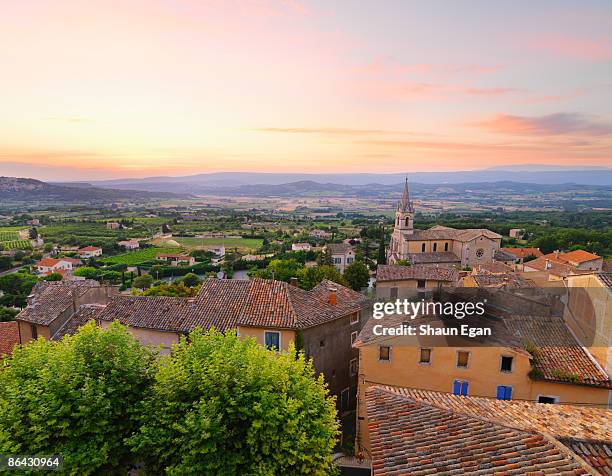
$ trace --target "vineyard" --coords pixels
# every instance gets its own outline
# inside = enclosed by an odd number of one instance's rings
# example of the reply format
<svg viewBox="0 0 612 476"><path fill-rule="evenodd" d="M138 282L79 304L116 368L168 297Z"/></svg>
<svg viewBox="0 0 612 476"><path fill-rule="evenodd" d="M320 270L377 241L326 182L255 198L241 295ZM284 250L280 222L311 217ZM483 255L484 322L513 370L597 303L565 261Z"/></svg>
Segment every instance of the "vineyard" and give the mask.
<svg viewBox="0 0 612 476"><path fill-rule="evenodd" d="M31 244L29 240L13 240L11 241L0 241L0 246L4 251L17 250L28 250L32 248Z"/></svg>
<svg viewBox="0 0 612 476"><path fill-rule="evenodd" d="M0 242L12 241L19 240L19 233L16 231L6 231L0 230Z"/></svg>
<svg viewBox="0 0 612 476"><path fill-rule="evenodd" d="M125 253L98 260L103 263L114 264L124 264L130 266L136 266L148 261L154 260L157 254L164 253L176 253L181 250L177 248L166 248L157 247L153 248L147 248L136 251Z"/></svg>

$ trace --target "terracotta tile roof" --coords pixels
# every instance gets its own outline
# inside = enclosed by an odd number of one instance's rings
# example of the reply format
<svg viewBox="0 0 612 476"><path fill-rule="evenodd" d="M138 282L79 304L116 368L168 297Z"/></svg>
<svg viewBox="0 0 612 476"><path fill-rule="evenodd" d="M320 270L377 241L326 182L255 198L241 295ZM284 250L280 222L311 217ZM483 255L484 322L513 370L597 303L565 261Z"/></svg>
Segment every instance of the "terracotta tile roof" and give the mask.
<svg viewBox="0 0 612 476"><path fill-rule="evenodd" d="M3 355L11 355L13 347L18 344L20 340L19 335L18 323L14 321L8 322L0 322L0 360Z"/></svg>
<svg viewBox="0 0 612 476"><path fill-rule="evenodd" d="M60 261L59 259L53 258L44 258L36 262L36 266L40 266L51 267L56 266Z"/></svg>
<svg viewBox="0 0 612 476"><path fill-rule="evenodd" d="M343 255L349 252L350 251L352 251L352 247L350 245L343 243L330 243L325 246L329 250L332 255L339 254Z"/></svg>
<svg viewBox="0 0 612 476"><path fill-rule="evenodd" d="M508 272L500 273L494 273L478 272L472 276L479 287L493 287L516 288L535 288L536 284L532 280L526 279L517 274Z"/></svg>
<svg viewBox="0 0 612 476"><path fill-rule="evenodd" d="M101 248L100 247L92 246L87 246L82 248L81 248L77 251L81 252L92 251L101 250Z"/></svg>
<svg viewBox="0 0 612 476"><path fill-rule="evenodd" d="M347 287L338 284L330 280L324 280L311 290L311 294L320 300L329 304L330 289L336 289L336 304L334 307L338 313L345 315L351 313L361 310L367 300L364 295Z"/></svg>
<svg viewBox="0 0 612 476"><path fill-rule="evenodd" d="M432 240L452 240L462 242L469 242L481 236L484 236L491 239L501 239L501 235L486 229L458 229L441 226L435 226L426 230L421 230L415 229L413 235L406 235L406 239L409 241Z"/></svg>
<svg viewBox="0 0 612 476"><path fill-rule="evenodd" d="M612 388L612 384L608 375L596 362L579 343L571 333L561 318L555 317L533 316L512 316L504 319L507 327L519 337L526 348L533 346L535 350L532 354L532 364L535 370L541 374L540 379L551 381L587 385L606 388Z"/></svg>
<svg viewBox="0 0 612 476"><path fill-rule="evenodd" d="M484 263L477 266L477 270L489 273L497 274L508 273L513 272L513 267L509 266L502 262L496 261L492 261L494 262Z"/></svg>
<svg viewBox="0 0 612 476"><path fill-rule="evenodd" d="M537 258L543 256L543 254L539 248L535 247L521 248L511 247L501 248L505 252L510 253L517 258L525 258L531 255Z"/></svg>
<svg viewBox="0 0 612 476"><path fill-rule="evenodd" d="M98 315L105 307L105 305L99 304L82 304L79 308L77 312L71 316L63 326L52 336L52 340L61 340L66 335L73 335L78 329L80 327L91 320L97 320Z"/></svg>
<svg viewBox="0 0 612 476"><path fill-rule="evenodd" d="M385 387L374 386L366 389L366 400L371 447L372 471L373 475L394 475L413 474L417 475L496 474L554 474L577 475L589 473L585 464L555 440L534 431L458 411L454 411L414 399Z"/></svg>
<svg viewBox="0 0 612 476"><path fill-rule="evenodd" d="M219 330L231 329L240 326L304 329L331 321L354 312L357 303L356 294L363 300L362 296L334 283L338 293L338 303L346 296L346 304L334 306L322 299L323 291L309 292L280 281L258 279L252 280L229 280L207 279L203 284L197 297L189 299L172 297L134 296L122 296L114 298L98 315L98 319L110 321L115 320L130 326L173 332L188 332L198 327L207 329L213 326Z"/></svg>
<svg viewBox="0 0 612 476"><path fill-rule="evenodd" d="M591 466L600 473L608 476L612 475L612 443L609 438L607 441L577 440L573 438L560 439L561 442L584 460Z"/></svg>
<svg viewBox="0 0 612 476"><path fill-rule="evenodd" d="M573 251L559 254L558 259L570 263L575 263L577 264L585 262L594 260L601 259L601 257L597 255L584 250L575 250ZM555 255L554 253L545 256Z"/></svg>
<svg viewBox="0 0 612 476"><path fill-rule="evenodd" d="M461 261L457 255L452 252L426 252L422 253L413 253L409 254L409 260L412 265L427 264L439 264L443 263L450 264L455 264L460 265Z"/></svg>
<svg viewBox="0 0 612 476"><path fill-rule="evenodd" d="M91 288L100 287L99 282L92 280L80 280L76 281L62 281L52 282L42 281L37 283L34 287L32 293L29 297L27 307L19 313L15 319L43 325L48 325L52 322L63 312L73 304L73 300L87 293Z"/></svg>
<svg viewBox="0 0 612 476"><path fill-rule="evenodd" d="M531 401L509 400L500 400L483 397L469 397L458 396L448 393L401 387L384 387L388 390L405 396L417 401L473 416L479 416L506 424L540 432L547 432L557 438L574 438L580 440L612 441L612 427L608 424L612 416L612 410L589 406L558 404L539 404Z"/></svg>
<svg viewBox="0 0 612 476"><path fill-rule="evenodd" d="M436 267L420 265L409 266L379 265L377 271L376 278L378 282L404 280L431 280L457 282L459 274L455 269L443 267Z"/></svg>
<svg viewBox="0 0 612 476"><path fill-rule="evenodd" d="M587 270L579 270L574 266L551 259L546 257L549 255L546 255L526 263L525 266L539 271L547 271L558 276L567 276L579 274L588 274L592 272Z"/></svg>

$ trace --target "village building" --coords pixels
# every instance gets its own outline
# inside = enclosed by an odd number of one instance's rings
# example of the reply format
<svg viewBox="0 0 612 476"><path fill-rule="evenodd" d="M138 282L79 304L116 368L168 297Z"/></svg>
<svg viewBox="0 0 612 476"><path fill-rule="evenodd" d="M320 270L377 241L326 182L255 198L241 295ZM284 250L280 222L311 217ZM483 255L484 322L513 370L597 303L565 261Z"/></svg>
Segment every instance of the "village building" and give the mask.
<svg viewBox="0 0 612 476"><path fill-rule="evenodd" d="M107 222L106 224L106 228L109 229L116 230L114 229L119 229L121 228L121 224L118 222Z"/></svg>
<svg viewBox="0 0 612 476"><path fill-rule="evenodd" d="M505 247L500 250L509 255L512 255L514 258L514 263L519 264L524 263L525 259L530 258L534 259L543 256L543 254L538 247L533 247L517 248L513 247Z"/></svg>
<svg viewBox="0 0 612 476"><path fill-rule="evenodd" d="M474 327L487 326L493 330L490 336L473 339L448 334L449 330L461 328L456 319L445 319L430 315L420 315L407 323L418 327L425 325L434 335L385 335L378 326L393 328L406 324L406 316L392 315L380 320L371 318L364 326L355 344L359 351L359 381L357 446L368 448L366 393L368 388L377 385L409 387L464 396L480 396L505 400L523 400L541 403L580 403L607 407L612 383L608 375L588 351L578 342L560 316L507 316L502 319L483 317L476 321L474 315L469 318ZM437 334L446 331L445 335Z"/></svg>
<svg viewBox="0 0 612 476"><path fill-rule="evenodd" d="M315 229L311 231L310 231L309 235L316 238L322 239L326 239L331 237L331 233L328 232L324 230L319 229Z"/></svg>
<svg viewBox="0 0 612 476"><path fill-rule="evenodd" d="M62 257L64 258L44 258L35 263L37 273L43 276L53 273L57 273L61 274L65 271L70 271L76 268L82 264L81 260L74 258Z"/></svg>
<svg viewBox="0 0 612 476"><path fill-rule="evenodd" d="M228 280L208 279L203 283L197 296L193 298L118 295L115 287L100 286L97 282L88 280L75 283L37 283L27 307L17 316L22 344L41 335L47 339L58 339L75 331L79 326L92 319L104 328L114 321L127 325L141 343L159 346L166 354L180 338L197 328L209 329L213 327L222 332L232 331L243 337L254 337L259 344L285 351L293 344L312 359L315 370L324 375L331 392L337 396L340 411L354 409L356 402L357 380L356 363L359 351L351 346L356 339L363 324L362 312L366 299L359 293L330 281L323 281L309 292L288 283L270 280Z"/></svg>
<svg viewBox="0 0 612 476"><path fill-rule="evenodd" d="M310 243L293 243L292 246L292 251L303 251L307 252L311 251L312 247L311 247Z"/></svg>
<svg viewBox="0 0 612 476"><path fill-rule="evenodd" d="M164 261L167 265L175 267L182 266L192 266L196 263L195 258L186 254L178 253L161 253L156 255L156 259L160 261Z"/></svg>
<svg viewBox="0 0 612 476"><path fill-rule="evenodd" d="M78 256L83 259L88 259L97 257L102 256L102 249L101 247L93 246L85 246L87 247L80 248L77 252Z"/></svg>
<svg viewBox="0 0 612 476"><path fill-rule="evenodd" d="M514 228L509 230L509 237L512 238L518 239L522 239L524 235L526 230L524 229Z"/></svg>
<svg viewBox="0 0 612 476"><path fill-rule="evenodd" d="M127 240L123 241L119 241L117 244L125 249L129 251L131 250L135 250L140 248L140 245L138 240Z"/></svg>
<svg viewBox="0 0 612 476"><path fill-rule="evenodd" d="M343 273L347 267L355 261L355 253L353 249L350 245L343 243L330 243L323 248L323 252L331 254L332 263L338 272Z"/></svg>
<svg viewBox="0 0 612 476"><path fill-rule="evenodd" d="M361 454L371 460L372 474L376 476L414 474L424 475L485 474L561 474L565 475L600 474L609 475L612 468L610 445L612 434L610 427L611 411L600 408L566 405L544 405L528 402L502 401L488 398L450 395L446 393L380 385L367 388L365 399L366 444L361 446Z"/></svg>
<svg viewBox="0 0 612 476"><path fill-rule="evenodd" d="M455 269L442 267L435 267L419 265L411 266L379 265L376 274L376 298L391 299L415 297L419 292L430 290L438 289L444 286L453 286L457 284L459 279L459 274Z"/></svg>
<svg viewBox="0 0 612 476"><path fill-rule="evenodd" d="M459 268L461 267L461 261L458 256L451 252L446 252L430 252L408 253L408 261L411 265L436 267Z"/></svg>
<svg viewBox="0 0 612 476"><path fill-rule="evenodd" d="M589 274L595 271L601 271L603 264L603 258L597 255L581 250L564 253L557 251L544 255L534 260L523 263L522 267L522 271L526 273L534 273L532 279L542 282L551 281L559 281L575 275Z"/></svg>
<svg viewBox="0 0 612 476"><path fill-rule="evenodd" d="M493 261L495 253L501 246L501 235L486 229L458 229L437 225L426 230L414 229L414 220L415 210L409 194L408 182L406 178L402 199L398 204L395 216L395 224L387 254L387 263L394 264L400 260L410 260L410 255L414 253L435 253L442 252L454 254L462 267L474 267L482 263Z"/></svg>

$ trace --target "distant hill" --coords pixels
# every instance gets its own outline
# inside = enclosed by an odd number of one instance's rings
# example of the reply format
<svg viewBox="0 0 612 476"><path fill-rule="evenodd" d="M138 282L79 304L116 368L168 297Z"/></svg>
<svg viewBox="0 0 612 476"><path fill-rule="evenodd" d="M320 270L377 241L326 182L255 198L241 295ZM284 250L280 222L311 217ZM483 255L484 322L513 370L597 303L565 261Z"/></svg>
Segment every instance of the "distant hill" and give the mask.
<svg viewBox="0 0 612 476"><path fill-rule="evenodd" d="M0 177L0 201L7 202L47 202L70 203L110 203L115 201L132 200L139 201L156 198L175 198L180 196L174 193L162 192L151 192L134 190L102 188L80 183L73 186L52 184L29 178L5 177Z"/></svg>
<svg viewBox="0 0 612 476"><path fill-rule="evenodd" d="M529 184L558 185L568 183L587 185L612 185L612 169L591 167L577 168L561 167L552 171L548 166L528 165L519 170L511 166L479 170L448 172L428 172L381 174L362 173L330 174L277 173L224 172L175 177L151 177L140 179L121 179L90 182L95 186L107 188L128 188L134 190L157 191L173 191L177 189L177 184L188 193L203 193L202 190L212 187L225 188L246 185L284 185L292 183L308 182L322 184L330 183L349 186L374 184L391 185L402 183L406 175L411 183L432 184L454 184L487 182L491 183L503 181Z"/></svg>

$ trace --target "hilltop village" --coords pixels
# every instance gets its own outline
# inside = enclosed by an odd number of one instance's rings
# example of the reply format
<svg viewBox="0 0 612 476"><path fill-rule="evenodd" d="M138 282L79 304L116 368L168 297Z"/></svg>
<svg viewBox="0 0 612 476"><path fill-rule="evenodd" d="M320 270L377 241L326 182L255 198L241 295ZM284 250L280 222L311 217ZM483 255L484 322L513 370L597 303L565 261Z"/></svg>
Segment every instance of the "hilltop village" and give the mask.
<svg viewBox="0 0 612 476"><path fill-rule="evenodd" d="M157 353L171 355L175 345L196 329L215 330L255 340L260 346L281 353L294 348L308 358L334 397L342 430L336 464L347 471L369 470L374 474L452 474L458 468L473 474L493 470L506 474L608 474L612 473L611 375L612 369L612 273L604 257L582 248L549 250L530 245L528 229L512 228L507 236L486 228L455 227L434 223L422 229L407 179L388 231L383 220L364 221L360 232L348 226L325 226L324 216L304 227L298 221L264 234L263 215L249 214L235 232L193 229L199 221L222 222L219 212L205 209L178 213L171 220L153 212L141 217L78 221L73 217L60 223L50 212L1 232L22 245L4 249L11 264L0 280L14 287L2 292L8 317L0 326L0 350L8 366L14 346L27 346L34 340L60 341L91 321L104 330L118 321L143 345L154 346ZM487 302L478 322L493 333L452 340L448 321L433 312L416 315L416 323L440 330L435 336L381 335L374 329L379 322L372 314L374 304L401 300L454 302L458 300ZM405 324L402 315L391 312L384 320L386 326ZM470 440L469 452L460 448Z"/></svg>

